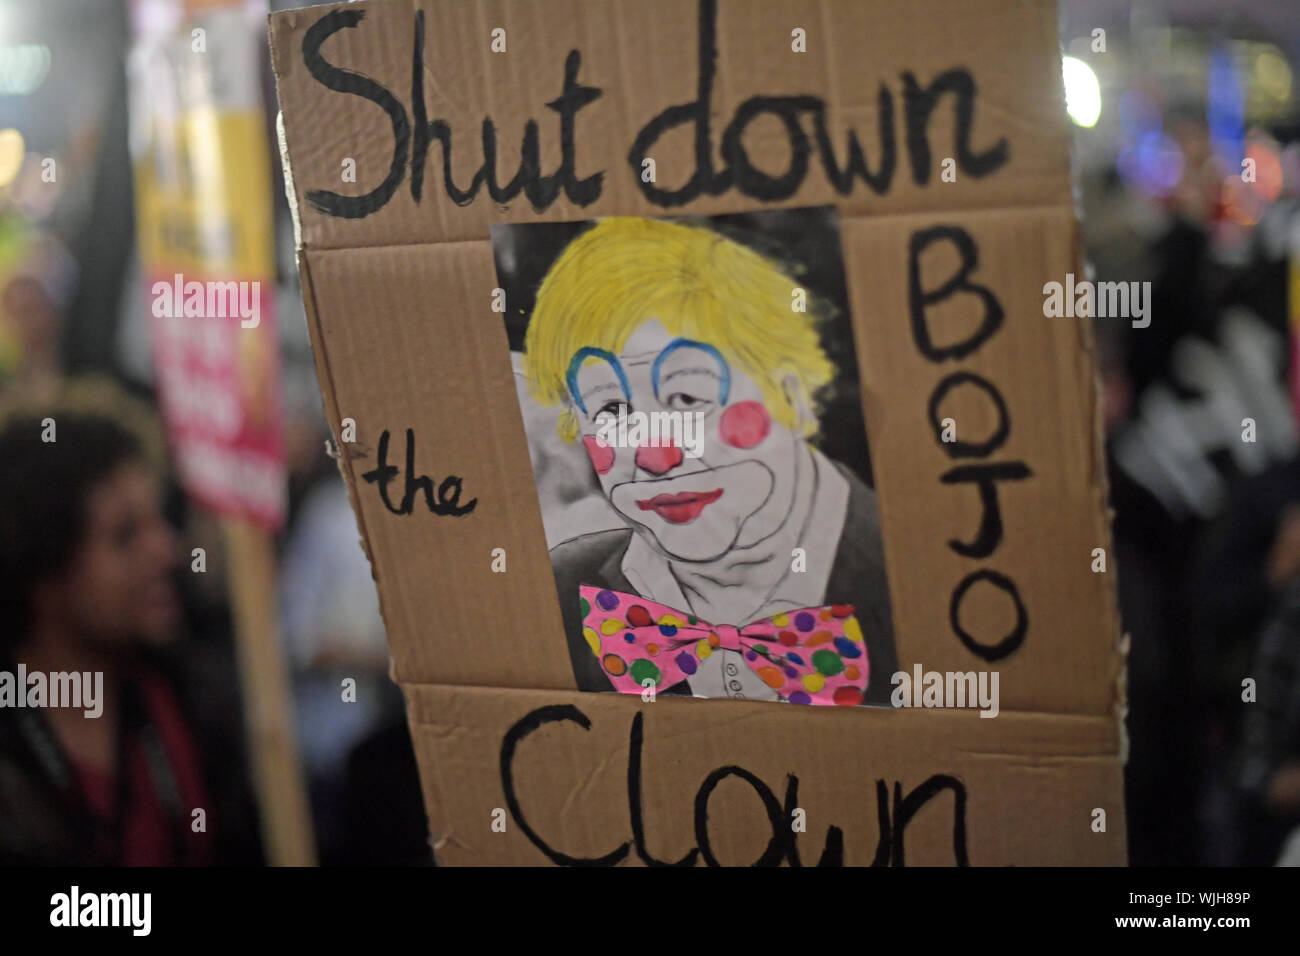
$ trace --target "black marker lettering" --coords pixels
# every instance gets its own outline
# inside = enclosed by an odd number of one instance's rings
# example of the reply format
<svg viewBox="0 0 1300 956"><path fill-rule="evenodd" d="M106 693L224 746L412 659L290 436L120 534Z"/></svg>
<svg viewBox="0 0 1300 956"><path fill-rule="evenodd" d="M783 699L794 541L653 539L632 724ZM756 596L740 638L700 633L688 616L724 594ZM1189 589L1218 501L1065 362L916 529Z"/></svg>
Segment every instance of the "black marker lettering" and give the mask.
<svg viewBox="0 0 1300 956"><path fill-rule="evenodd" d="M960 371L950 374L941 380L932 393L928 408L930 422L939 446L952 458L967 457L985 457L1000 447L1006 441L1010 431L1010 418L1005 402L997 388L985 378L967 371ZM942 439L943 426L939 416L939 406L950 391L959 386L968 383L983 389L991 398L998 414L998 425L992 434L983 442L973 443L957 440L948 443Z"/></svg>
<svg viewBox="0 0 1300 956"><path fill-rule="evenodd" d="M699 7L699 39L697 51L697 99L690 103L669 107L648 122L638 134L629 152L628 159L644 195L655 204L668 208L684 205L702 194L719 195L731 186L731 174L727 169L717 173L713 170L710 125L712 87L716 66L716 0L701 0ZM677 190L666 190L641 179L642 165L650 150L666 131L688 121L695 122L695 171L689 181Z"/></svg>
<svg viewBox="0 0 1300 956"><path fill-rule="evenodd" d="M761 867L778 866L787 853L792 832L790 822L782 817L782 807L769 787L758 777L740 766L725 766L715 770L708 775L697 792L695 803L695 824L696 838L700 852L706 864L711 867L718 867L722 865L713 854L708 831L708 803L712 793L720 782L730 776L736 776L748 783L761 798L772 829L772 836L763 854L752 866Z"/></svg>
<svg viewBox="0 0 1300 956"><path fill-rule="evenodd" d="M975 351L1000 328L1004 315L1002 307L990 290L983 286L971 283L967 278L978 266L978 248L969 233L957 226L941 225L918 231L912 235L909 244L909 306L912 332L917 347L926 358L935 362L950 358L962 358ZM984 315L978 329L965 340L946 346L936 346L931 338L926 315L926 309L962 291L976 295L984 305ZM921 287L920 257L930 245L940 241L952 242L960 255L962 264L958 272L936 289L926 290Z"/></svg>
<svg viewBox="0 0 1300 956"><path fill-rule="evenodd" d="M641 778L643 735L643 714L637 713L633 719L629 743L628 777L627 781L630 818L637 855L646 865L654 867L694 867L699 854L699 848L693 848L681 859L673 863L661 861L651 856L645 842Z"/></svg>
<svg viewBox="0 0 1300 956"><path fill-rule="evenodd" d="M592 726L586 715L572 705L553 705L539 708L527 714L508 730L502 741L499 759L500 774L506 804L511 816L528 839L555 864L563 866L611 866L621 862L627 855L629 845L625 842L602 857L594 858L572 857L550 847L527 823L517 796L513 776L513 761L518 745L523 739L546 723L566 721L578 724L586 732Z"/></svg>
<svg viewBox="0 0 1300 956"><path fill-rule="evenodd" d="M896 867L905 867L904 838L905 828L925 804L946 789L951 790L954 796L953 848L956 866L962 867L969 866L968 852L966 842L966 821L965 817L967 797L965 786L958 778L947 775L935 774L911 791L906 797L902 796L901 782L894 781L894 803L892 835L893 842L892 865Z"/></svg>
<svg viewBox="0 0 1300 956"><path fill-rule="evenodd" d="M909 71L903 74L907 139L914 181L921 186L929 181L931 165L928 131L930 115L944 93L951 92L956 96L954 138L957 154L957 165L963 171L977 178L988 175L1007 161L1009 145L1004 137L980 154L971 153L970 140L976 92L975 81L968 70L956 68L942 74L923 90Z"/></svg>
<svg viewBox="0 0 1300 956"><path fill-rule="evenodd" d="M1023 641L1028 627L1027 613L1016 586L1012 580L1005 575L989 569L980 569L966 576L953 592L950 605L950 624L954 632L965 646L978 657L990 662L1002 659L1013 653ZM1016 623L1012 630L1004 639L993 645L981 644L961 625L959 615L961 602L968 590L980 581L986 581L1007 593L1013 601L1017 616Z"/></svg>
<svg viewBox="0 0 1300 956"><path fill-rule="evenodd" d="M328 13L305 32L302 43L302 53L305 66L315 79L330 90L363 97L377 104L389 115L393 130L394 146L389 173L381 184L364 196L346 196L327 190L308 190L306 197L313 207L328 215L351 219L363 218L383 207L397 190L403 177L412 133L402 104L388 90L365 75L333 66L323 59L320 50L326 39L341 30L355 27L367 15L363 9L343 9Z"/></svg>
<svg viewBox="0 0 1300 956"><path fill-rule="evenodd" d="M404 494L400 505L394 505L389 494L389 484L401 473L397 467L388 463L389 430L382 431L378 446L378 461L375 468L361 475L365 482L378 484L381 499L387 510L396 515L412 515L417 492L423 492L428 511L440 516L463 516L473 511L477 503L477 497L463 505L459 502L463 479L458 476L447 476L438 487L435 501L434 484L430 477L416 474L414 461L415 441L413 429L406 429Z"/></svg>
<svg viewBox="0 0 1300 956"><path fill-rule="evenodd" d="M989 556L998 546L1002 540L1003 530L996 485L996 481L1019 481L1030 477L1032 473L1022 462L975 464L956 467L943 474L940 479L945 485L967 482L975 483L978 487L982 506L982 517L975 539L968 544L954 538L948 542L953 551L965 557L980 558Z"/></svg>

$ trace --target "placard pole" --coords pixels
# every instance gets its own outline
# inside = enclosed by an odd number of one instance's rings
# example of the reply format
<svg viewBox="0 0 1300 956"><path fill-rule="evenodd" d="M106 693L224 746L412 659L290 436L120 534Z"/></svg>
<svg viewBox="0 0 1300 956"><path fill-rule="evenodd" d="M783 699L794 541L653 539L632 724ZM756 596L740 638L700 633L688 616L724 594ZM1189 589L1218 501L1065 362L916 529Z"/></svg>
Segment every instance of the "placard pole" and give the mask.
<svg viewBox="0 0 1300 956"><path fill-rule="evenodd" d="M274 589L276 562L271 535L245 520L230 518L222 520L228 550L232 603L248 749L258 801L262 837L267 863L276 866L312 866L317 863L310 809L298 753L291 698L284 655L278 641L277 603Z"/></svg>

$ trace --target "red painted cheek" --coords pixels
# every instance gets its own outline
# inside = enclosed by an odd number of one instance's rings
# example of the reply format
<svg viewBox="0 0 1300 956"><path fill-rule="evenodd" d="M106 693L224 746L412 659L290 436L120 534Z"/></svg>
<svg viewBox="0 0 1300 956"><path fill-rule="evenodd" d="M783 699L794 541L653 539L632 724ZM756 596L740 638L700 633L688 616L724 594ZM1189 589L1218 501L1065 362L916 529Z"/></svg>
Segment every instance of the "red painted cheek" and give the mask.
<svg viewBox="0 0 1300 956"><path fill-rule="evenodd" d="M770 415L762 403L755 401L742 401L729 406L722 414L719 427L719 434L723 441L734 447L746 449L754 447L765 439L770 431L771 421Z"/></svg>
<svg viewBox="0 0 1300 956"><path fill-rule="evenodd" d="M612 447L604 446L596 436L584 436L583 441L594 468L599 475L603 475L609 472L613 466L615 459L615 451Z"/></svg>

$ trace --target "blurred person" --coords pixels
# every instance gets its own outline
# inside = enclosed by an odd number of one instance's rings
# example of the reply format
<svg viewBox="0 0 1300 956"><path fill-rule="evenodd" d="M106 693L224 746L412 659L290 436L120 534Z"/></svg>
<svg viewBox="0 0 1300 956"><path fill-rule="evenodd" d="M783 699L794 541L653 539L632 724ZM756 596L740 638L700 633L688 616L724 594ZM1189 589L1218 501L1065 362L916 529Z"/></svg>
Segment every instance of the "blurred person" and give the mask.
<svg viewBox="0 0 1300 956"><path fill-rule="evenodd" d="M0 863L184 866L260 860L254 821L242 782L242 761L224 746L237 735L203 733L183 684L183 663L169 658L182 617L174 575L179 561L177 538L161 513L159 477L135 434L103 415L49 410L42 413L12 413L0 427L0 609L6 624L0 635L0 672L50 675L75 672L92 675L100 689L95 708L21 706L0 694Z"/></svg>
<svg viewBox="0 0 1300 956"><path fill-rule="evenodd" d="M1250 674L1255 680L1256 699L1246 706L1237 770L1237 782L1251 816L1246 829L1245 863L1257 865L1277 861L1300 866L1300 779L1300 574L1292 576L1274 613L1263 630ZM1288 523L1296 521L1292 511Z"/></svg>
<svg viewBox="0 0 1300 956"><path fill-rule="evenodd" d="M66 310L76 283L76 266L69 253L55 237L39 233L32 235L24 228L7 221L0 229L0 385L7 391L18 390L34 400L50 400L57 390L63 375L62 334Z"/></svg>
<svg viewBox="0 0 1300 956"><path fill-rule="evenodd" d="M388 674L389 658L375 584L342 476L324 446L326 436L313 379L310 393L289 397L286 421L290 498L289 521L282 548L279 587L282 632L293 669L293 690L301 759L307 778L321 864L399 864L428 862L427 828L401 691Z"/></svg>

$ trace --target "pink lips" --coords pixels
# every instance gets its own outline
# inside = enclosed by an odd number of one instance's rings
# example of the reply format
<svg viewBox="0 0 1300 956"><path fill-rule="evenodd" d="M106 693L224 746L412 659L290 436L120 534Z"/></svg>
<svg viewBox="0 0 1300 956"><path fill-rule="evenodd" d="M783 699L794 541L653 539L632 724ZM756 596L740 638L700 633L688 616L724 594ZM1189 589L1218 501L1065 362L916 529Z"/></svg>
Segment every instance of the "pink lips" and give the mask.
<svg viewBox="0 0 1300 956"><path fill-rule="evenodd" d="M708 492L686 492L674 494L662 494L650 499L637 501L638 508L643 511L653 511L666 521L675 524L684 524L696 519L706 506L718 500L724 494L721 488Z"/></svg>

